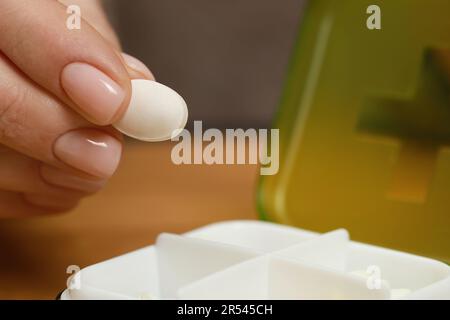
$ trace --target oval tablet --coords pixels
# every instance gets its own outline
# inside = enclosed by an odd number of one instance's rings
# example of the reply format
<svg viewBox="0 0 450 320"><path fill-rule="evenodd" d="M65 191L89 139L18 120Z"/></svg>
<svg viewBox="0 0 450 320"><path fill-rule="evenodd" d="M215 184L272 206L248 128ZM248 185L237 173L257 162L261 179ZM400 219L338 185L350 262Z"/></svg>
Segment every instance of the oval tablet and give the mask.
<svg viewBox="0 0 450 320"><path fill-rule="evenodd" d="M181 132L186 124L188 115L187 105L181 96L172 89L164 85L154 81L139 79L131 80L132 90L132 94L128 108L123 117L113 125L117 129L126 135L144 141L160 141L167 140Z"/></svg>

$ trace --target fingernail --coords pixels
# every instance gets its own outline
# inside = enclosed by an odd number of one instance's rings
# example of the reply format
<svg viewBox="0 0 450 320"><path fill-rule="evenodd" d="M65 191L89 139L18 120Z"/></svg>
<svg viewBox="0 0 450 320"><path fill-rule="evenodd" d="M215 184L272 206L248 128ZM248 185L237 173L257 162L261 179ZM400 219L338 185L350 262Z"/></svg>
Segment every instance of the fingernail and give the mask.
<svg viewBox="0 0 450 320"><path fill-rule="evenodd" d="M66 133L57 139L54 146L54 153L57 158L69 165L94 176L102 178L108 178L114 173L120 161L122 147L120 142L113 137L101 131L93 129L80 129Z"/></svg>
<svg viewBox="0 0 450 320"><path fill-rule="evenodd" d="M61 83L68 96L76 103L79 108L99 124L108 124L112 120L122 104L125 97L125 92L118 84L101 71L91 65L77 62L67 65L63 70L61 76Z"/></svg>
<svg viewBox="0 0 450 320"><path fill-rule="evenodd" d="M41 165L40 171L42 178L48 183L52 185L58 186L91 193L98 191L106 184L106 180L88 180L88 179L76 176L76 175L48 165Z"/></svg>
<svg viewBox="0 0 450 320"><path fill-rule="evenodd" d="M126 64L131 68L139 72L145 76L149 79L153 80L155 79L152 73L143 62L132 56L122 52L122 56Z"/></svg>

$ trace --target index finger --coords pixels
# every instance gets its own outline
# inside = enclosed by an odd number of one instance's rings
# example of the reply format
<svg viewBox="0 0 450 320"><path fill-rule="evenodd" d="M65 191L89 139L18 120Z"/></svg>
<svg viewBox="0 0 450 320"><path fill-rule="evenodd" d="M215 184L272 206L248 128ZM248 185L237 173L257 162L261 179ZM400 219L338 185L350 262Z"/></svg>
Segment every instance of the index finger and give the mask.
<svg viewBox="0 0 450 320"><path fill-rule="evenodd" d="M113 123L121 117L129 103L131 92L130 78L121 58L109 42L102 37L92 26L81 18L80 23L80 29L70 29L65 25L68 17L65 6L57 1L45 0L38 1L32 0L1 0L0 5L0 50L17 66L34 81L49 91L66 104L73 108L91 122L100 125L108 125Z"/></svg>

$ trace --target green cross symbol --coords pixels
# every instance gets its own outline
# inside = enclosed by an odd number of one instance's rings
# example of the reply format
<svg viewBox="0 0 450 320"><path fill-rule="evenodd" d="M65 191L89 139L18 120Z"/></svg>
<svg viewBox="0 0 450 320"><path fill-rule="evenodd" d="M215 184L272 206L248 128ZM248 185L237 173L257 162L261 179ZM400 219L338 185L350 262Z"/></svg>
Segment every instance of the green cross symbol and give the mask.
<svg viewBox="0 0 450 320"><path fill-rule="evenodd" d="M394 139L401 144L397 161L395 165L387 194L389 198L402 201L421 203L425 203L439 152L442 147L450 146L450 50L427 50L424 56L420 77L414 97L410 100L395 98L381 98L369 99L363 108L358 125L358 132L372 136Z"/></svg>

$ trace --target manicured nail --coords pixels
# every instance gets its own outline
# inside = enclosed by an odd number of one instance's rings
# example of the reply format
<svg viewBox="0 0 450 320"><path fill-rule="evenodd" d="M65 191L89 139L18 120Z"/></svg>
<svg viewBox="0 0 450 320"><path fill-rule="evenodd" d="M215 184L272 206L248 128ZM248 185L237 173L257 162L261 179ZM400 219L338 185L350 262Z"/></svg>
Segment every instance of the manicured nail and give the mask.
<svg viewBox="0 0 450 320"><path fill-rule="evenodd" d="M71 166L94 176L102 178L108 178L114 173L120 161L122 147L120 142L110 135L98 130L92 129L79 129L67 133L58 138L54 146L54 153L57 158Z"/></svg>
<svg viewBox="0 0 450 320"><path fill-rule="evenodd" d="M40 171L42 178L48 183L52 185L58 186L90 193L98 191L106 184L106 180L91 180L84 178L80 177L76 175L48 165L41 165Z"/></svg>
<svg viewBox="0 0 450 320"><path fill-rule="evenodd" d="M121 106L125 97L125 92L118 84L101 71L91 65L77 62L67 65L63 70L61 76L61 84L68 95L80 109L92 118L98 124L109 124Z"/></svg>
<svg viewBox="0 0 450 320"><path fill-rule="evenodd" d="M154 80L154 77L152 73L143 62L132 56L122 52L122 56L125 62L129 67L142 74L147 78L153 80Z"/></svg>

